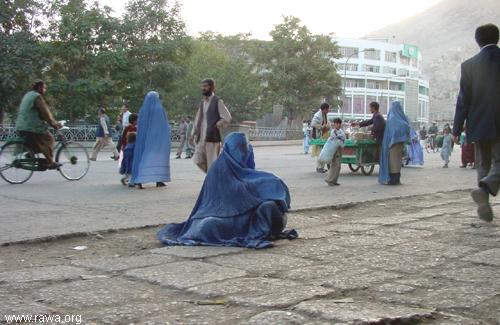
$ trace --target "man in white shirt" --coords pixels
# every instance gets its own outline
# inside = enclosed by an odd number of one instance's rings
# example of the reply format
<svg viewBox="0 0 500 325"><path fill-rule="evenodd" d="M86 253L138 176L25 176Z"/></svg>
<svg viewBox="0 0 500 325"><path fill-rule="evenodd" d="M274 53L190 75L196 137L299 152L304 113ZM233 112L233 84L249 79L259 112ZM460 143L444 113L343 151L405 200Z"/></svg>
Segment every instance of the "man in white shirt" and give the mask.
<svg viewBox="0 0 500 325"><path fill-rule="evenodd" d="M129 122L129 116L130 118L131 113L129 110L128 104L123 104L122 109L122 125L124 130L130 123Z"/></svg>

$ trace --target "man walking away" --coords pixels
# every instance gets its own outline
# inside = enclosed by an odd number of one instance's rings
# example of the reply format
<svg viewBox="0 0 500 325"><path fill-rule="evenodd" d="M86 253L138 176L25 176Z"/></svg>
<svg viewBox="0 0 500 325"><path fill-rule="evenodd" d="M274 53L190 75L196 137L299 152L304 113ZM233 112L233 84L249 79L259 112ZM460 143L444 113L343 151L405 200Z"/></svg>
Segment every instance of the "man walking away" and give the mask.
<svg viewBox="0 0 500 325"><path fill-rule="evenodd" d="M111 147L113 151L113 157L114 161L119 159L119 154L112 140L111 135L111 131L109 127L110 125L110 119L105 113L105 108L98 108L98 115L99 121L96 132L96 141L94 145L92 155L90 159L92 161L96 161L97 156L98 152L107 146Z"/></svg>
<svg viewBox="0 0 500 325"><path fill-rule="evenodd" d="M222 138L220 130L226 126L231 122L231 115L221 99L215 95L215 81L212 79L204 79L201 86L203 98L200 104L195 120L193 132L190 141L195 143L195 147L194 162L200 169L206 173L214 161L219 157Z"/></svg>
<svg viewBox="0 0 500 325"><path fill-rule="evenodd" d="M176 159L181 159L182 152L184 148L186 141L186 134L187 126L186 122L184 118L182 118L179 124L179 130L180 144L178 150L177 149Z"/></svg>
<svg viewBox="0 0 500 325"><path fill-rule="evenodd" d="M462 63L461 70L460 91L458 96L453 128L453 138L457 144L465 123L468 131L467 141L476 145L476 161L478 180L478 189L472 191L471 196L478 206L478 215L483 221L491 222L493 218L493 212L489 202L489 195L497 196L500 185L500 65L499 30L497 26L489 24L478 27L475 33L475 39L481 49L478 54Z"/></svg>

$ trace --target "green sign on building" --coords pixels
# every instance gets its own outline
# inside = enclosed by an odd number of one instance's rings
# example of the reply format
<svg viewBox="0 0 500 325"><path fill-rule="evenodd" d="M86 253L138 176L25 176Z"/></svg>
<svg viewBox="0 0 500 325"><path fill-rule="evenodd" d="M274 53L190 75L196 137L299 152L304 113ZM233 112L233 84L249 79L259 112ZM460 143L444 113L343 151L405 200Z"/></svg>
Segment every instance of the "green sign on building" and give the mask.
<svg viewBox="0 0 500 325"><path fill-rule="evenodd" d="M418 55L419 51L418 47L413 45L404 44L403 52L403 56L411 58L414 58L418 59Z"/></svg>

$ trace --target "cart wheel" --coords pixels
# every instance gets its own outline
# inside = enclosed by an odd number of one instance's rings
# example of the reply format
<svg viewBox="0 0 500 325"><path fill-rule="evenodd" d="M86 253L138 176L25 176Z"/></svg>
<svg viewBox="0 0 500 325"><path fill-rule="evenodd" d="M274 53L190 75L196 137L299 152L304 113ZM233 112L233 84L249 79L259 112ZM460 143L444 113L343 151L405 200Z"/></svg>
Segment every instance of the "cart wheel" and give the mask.
<svg viewBox="0 0 500 325"><path fill-rule="evenodd" d="M349 169L353 172L357 172L360 168L361 167L356 165L356 167L355 167L352 165L354 164L348 164Z"/></svg>
<svg viewBox="0 0 500 325"><path fill-rule="evenodd" d="M361 170L363 174L363 175L368 176L372 174L374 170L375 165L372 165L368 166L363 166L362 165Z"/></svg>

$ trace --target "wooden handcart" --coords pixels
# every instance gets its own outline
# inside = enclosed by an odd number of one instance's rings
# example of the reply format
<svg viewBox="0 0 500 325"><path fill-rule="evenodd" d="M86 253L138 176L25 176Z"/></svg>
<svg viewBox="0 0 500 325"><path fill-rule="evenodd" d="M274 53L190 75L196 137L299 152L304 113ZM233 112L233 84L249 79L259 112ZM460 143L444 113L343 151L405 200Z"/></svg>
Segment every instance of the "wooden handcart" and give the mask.
<svg viewBox="0 0 500 325"><path fill-rule="evenodd" d="M346 139L341 162L348 165L349 169L353 172L361 171L364 175L368 176L372 174L376 165L379 163L379 146L375 141L370 139L358 140ZM310 145L315 145L323 147L327 140L319 139L314 139L310 141Z"/></svg>

